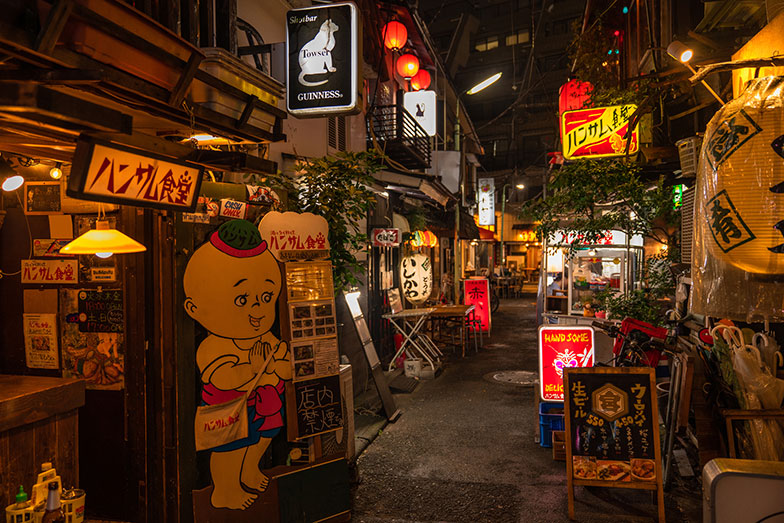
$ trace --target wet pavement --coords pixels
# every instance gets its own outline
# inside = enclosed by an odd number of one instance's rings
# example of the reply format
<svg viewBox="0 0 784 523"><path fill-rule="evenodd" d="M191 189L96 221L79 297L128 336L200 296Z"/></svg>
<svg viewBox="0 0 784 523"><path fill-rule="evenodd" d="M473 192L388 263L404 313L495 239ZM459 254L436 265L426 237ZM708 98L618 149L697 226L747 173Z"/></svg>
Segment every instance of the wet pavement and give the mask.
<svg viewBox="0 0 784 523"><path fill-rule="evenodd" d="M521 371L536 372L538 364L534 296L526 298L502 301L499 311L494 315L492 336L478 353L467 349L466 359L449 353L444 371L433 380L422 381L413 393L394 395L402 414L396 423L386 425L357 460L357 481L353 489L353 522L545 522L568 521L565 461L553 461L552 450L538 445L539 417L535 400L536 388L530 385L530 375ZM576 487L576 521L654 521L656 515L655 494L645 491ZM699 495L696 485L681 486L665 495L668 521L701 521Z"/></svg>

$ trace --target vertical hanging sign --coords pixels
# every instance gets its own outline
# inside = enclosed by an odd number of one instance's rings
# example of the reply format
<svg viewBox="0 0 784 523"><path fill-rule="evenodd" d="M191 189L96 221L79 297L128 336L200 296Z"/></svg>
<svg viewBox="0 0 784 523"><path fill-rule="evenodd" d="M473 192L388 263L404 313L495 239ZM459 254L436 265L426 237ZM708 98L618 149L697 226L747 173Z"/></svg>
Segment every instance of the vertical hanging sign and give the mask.
<svg viewBox="0 0 784 523"><path fill-rule="evenodd" d="M357 6L348 2L291 10L287 12L286 54L287 58L287 111L298 117L317 117L328 115L353 113L358 111L358 94L360 83L359 54L359 20Z"/></svg>
<svg viewBox="0 0 784 523"><path fill-rule="evenodd" d="M495 193L494 178L482 178L478 180L479 184L479 202L478 206L479 222L479 226L490 226L495 225Z"/></svg>

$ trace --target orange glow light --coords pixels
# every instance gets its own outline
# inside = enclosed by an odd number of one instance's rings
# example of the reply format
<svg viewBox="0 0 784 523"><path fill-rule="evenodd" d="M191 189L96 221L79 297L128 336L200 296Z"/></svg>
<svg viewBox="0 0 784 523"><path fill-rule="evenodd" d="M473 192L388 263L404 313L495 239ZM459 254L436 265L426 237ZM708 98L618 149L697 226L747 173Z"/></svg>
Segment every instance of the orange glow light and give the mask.
<svg viewBox="0 0 784 523"><path fill-rule="evenodd" d="M404 79L409 79L416 75L419 70L419 60L415 55L408 53L399 57L396 63L396 70Z"/></svg>
<svg viewBox="0 0 784 523"><path fill-rule="evenodd" d="M424 69L420 69L411 79L411 85L412 89L416 91L428 88L431 82L431 78L429 72Z"/></svg>
<svg viewBox="0 0 784 523"><path fill-rule="evenodd" d="M384 41L384 45L391 50L396 50L404 46L407 41L407 30L404 24L396 21L392 21L387 23L382 30Z"/></svg>

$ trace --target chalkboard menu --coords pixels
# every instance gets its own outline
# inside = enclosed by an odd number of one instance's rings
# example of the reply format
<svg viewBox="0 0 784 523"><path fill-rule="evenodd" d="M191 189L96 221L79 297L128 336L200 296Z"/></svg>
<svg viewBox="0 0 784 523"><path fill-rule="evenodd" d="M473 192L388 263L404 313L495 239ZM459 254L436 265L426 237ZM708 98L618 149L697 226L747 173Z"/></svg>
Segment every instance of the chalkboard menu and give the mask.
<svg viewBox="0 0 784 523"><path fill-rule="evenodd" d="M27 214L53 214L61 212L62 200L62 186L60 182L26 182L24 186L24 212Z"/></svg>
<svg viewBox="0 0 784 523"><path fill-rule="evenodd" d="M573 485L580 485L635 488L659 491L659 518L663 520L663 502L658 419L654 368L564 368L565 417L568 485L569 491L569 515L573 518Z"/></svg>
<svg viewBox="0 0 784 523"><path fill-rule="evenodd" d="M288 415L293 423L288 423L290 440L305 438L341 429L344 423L342 410L339 374L315 379L287 383L287 405L291 405L295 408L287 408Z"/></svg>
<svg viewBox="0 0 784 523"><path fill-rule="evenodd" d="M78 292L78 323L80 332L121 333L124 329L124 319L123 296L122 290L106 290L102 291L82 290Z"/></svg>

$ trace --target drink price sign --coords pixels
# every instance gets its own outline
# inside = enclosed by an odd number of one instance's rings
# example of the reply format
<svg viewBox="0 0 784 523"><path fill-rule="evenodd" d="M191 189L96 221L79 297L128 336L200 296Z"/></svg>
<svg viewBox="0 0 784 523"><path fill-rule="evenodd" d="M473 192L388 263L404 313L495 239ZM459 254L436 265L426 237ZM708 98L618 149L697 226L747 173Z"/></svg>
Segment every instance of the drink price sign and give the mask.
<svg viewBox="0 0 784 523"><path fill-rule="evenodd" d="M564 372L566 449L569 517L574 520L574 485L657 490L658 516L660 523L664 523L664 510L658 416L654 369L649 367L639 368L566 368Z"/></svg>
<svg viewBox="0 0 784 523"><path fill-rule="evenodd" d="M538 343L539 349L539 358L540 396L543 401L556 401L561 403L564 399L563 379L564 369L571 367L592 367L594 363L594 329L589 326L558 326L542 325L539 329Z"/></svg>

